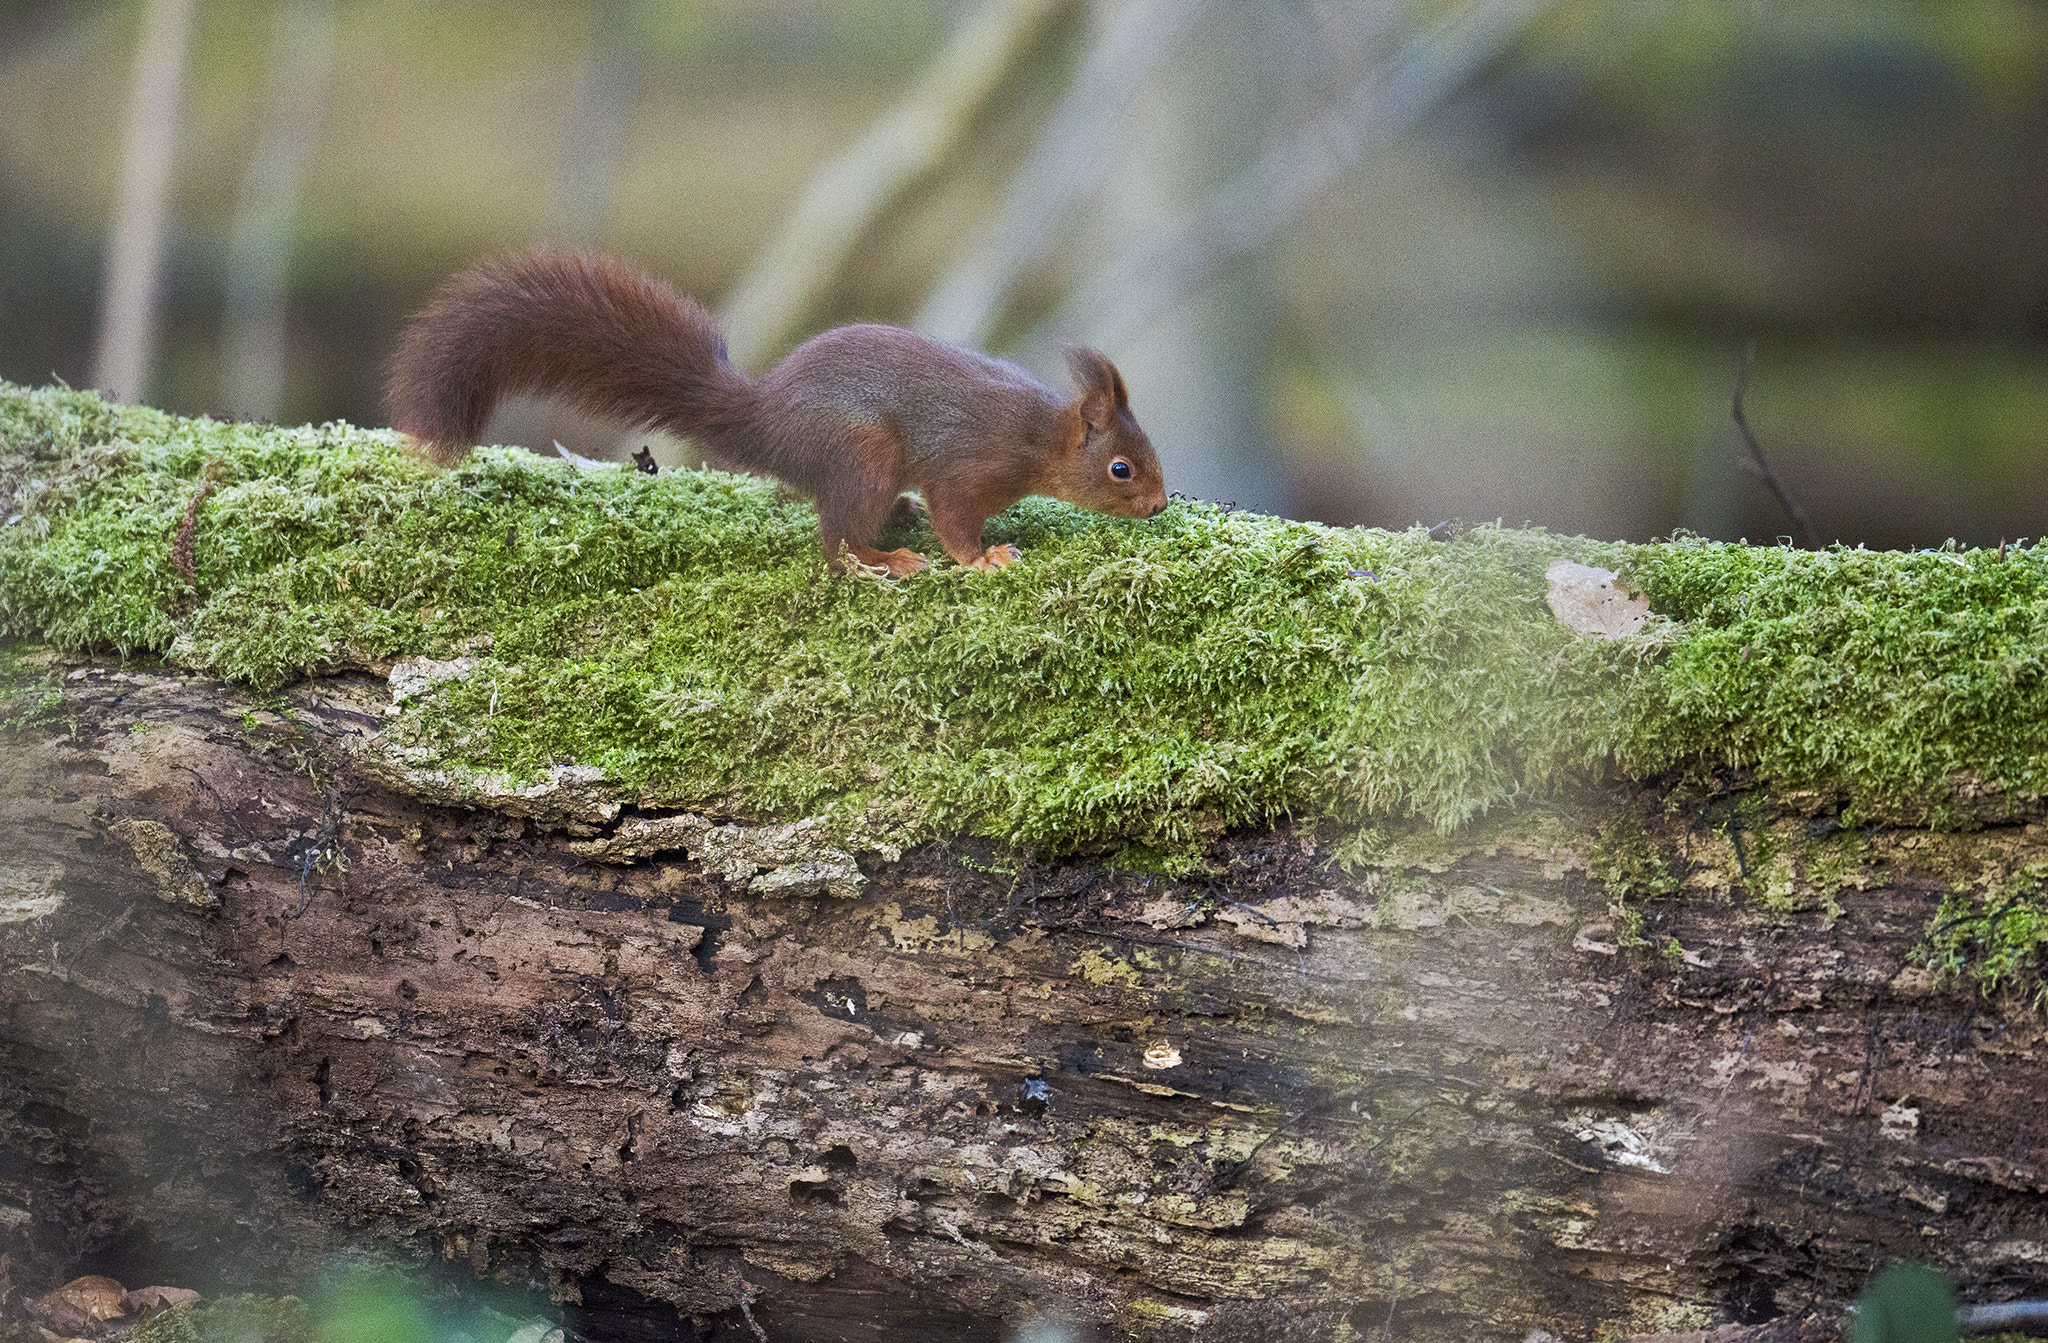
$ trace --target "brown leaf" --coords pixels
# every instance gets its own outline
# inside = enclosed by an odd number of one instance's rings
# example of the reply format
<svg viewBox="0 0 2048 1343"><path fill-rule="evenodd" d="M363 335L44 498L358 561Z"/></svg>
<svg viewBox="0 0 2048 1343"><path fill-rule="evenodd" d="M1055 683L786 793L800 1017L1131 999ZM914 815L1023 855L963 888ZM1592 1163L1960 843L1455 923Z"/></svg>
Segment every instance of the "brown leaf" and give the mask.
<svg viewBox="0 0 2048 1343"><path fill-rule="evenodd" d="M127 1313L122 1303L125 1291L121 1284L111 1278L95 1275L87 1275L75 1279L52 1291L30 1301L28 1305L31 1314L61 1334L76 1335L87 1333L93 1322L121 1318Z"/></svg>
<svg viewBox="0 0 2048 1343"><path fill-rule="evenodd" d="M128 1311L146 1315L176 1306L191 1304L200 1300L201 1294L191 1289L154 1285L131 1290L122 1297L122 1305Z"/></svg>
<svg viewBox="0 0 2048 1343"><path fill-rule="evenodd" d="M1599 637L1618 637L1638 633L1650 613L1649 603L1641 594L1627 592L1615 586L1615 572L1559 559L1549 565L1547 601L1558 621L1574 631Z"/></svg>

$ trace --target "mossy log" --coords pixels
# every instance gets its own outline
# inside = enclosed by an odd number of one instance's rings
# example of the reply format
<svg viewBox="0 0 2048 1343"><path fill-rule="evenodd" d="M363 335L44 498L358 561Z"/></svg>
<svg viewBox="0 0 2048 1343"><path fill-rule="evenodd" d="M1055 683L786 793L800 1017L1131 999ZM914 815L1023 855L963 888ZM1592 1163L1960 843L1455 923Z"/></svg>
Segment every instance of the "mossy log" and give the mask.
<svg viewBox="0 0 2048 1343"><path fill-rule="evenodd" d="M232 1288L291 1286L353 1246L433 1258L453 1277L545 1288L593 1338L997 1338L1042 1315L1115 1339L1570 1338L1839 1314L1873 1267L1894 1256L1938 1262L1978 1301L2048 1290L2048 1054L2040 998L2043 567L2033 551L1807 555L1696 543L1631 548L1489 529L1454 541L1329 530L1183 505L1153 529L1026 510L1005 519L1028 561L990 579L942 571L895 587L819 575L799 506L737 481L587 475L498 455L442 478L406 464L384 435L207 425L8 388L0 450L0 632L8 646L0 812L0 1250L50 1284L84 1268ZM1658 613L1638 636L1598 640L1561 627L1542 599L1553 557L1610 562Z"/></svg>

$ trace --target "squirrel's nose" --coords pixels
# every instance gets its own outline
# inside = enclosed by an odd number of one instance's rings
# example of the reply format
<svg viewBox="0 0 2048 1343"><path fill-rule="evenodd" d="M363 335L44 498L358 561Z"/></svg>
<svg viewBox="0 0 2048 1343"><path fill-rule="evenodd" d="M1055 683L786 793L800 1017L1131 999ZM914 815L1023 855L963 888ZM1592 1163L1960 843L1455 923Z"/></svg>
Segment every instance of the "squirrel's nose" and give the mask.
<svg viewBox="0 0 2048 1343"><path fill-rule="evenodd" d="M1162 500L1151 511L1148 517L1155 517L1165 510L1168 505L1166 501Z"/></svg>

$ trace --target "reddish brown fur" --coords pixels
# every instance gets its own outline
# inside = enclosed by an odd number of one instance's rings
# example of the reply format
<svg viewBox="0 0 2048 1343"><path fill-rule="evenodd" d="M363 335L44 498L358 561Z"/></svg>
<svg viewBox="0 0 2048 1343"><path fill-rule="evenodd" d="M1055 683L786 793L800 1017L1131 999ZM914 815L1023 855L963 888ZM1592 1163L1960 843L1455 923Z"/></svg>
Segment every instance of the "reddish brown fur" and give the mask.
<svg viewBox="0 0 2048 1343"><path fill-rule="evenodd" d="M446 283L402 337L388 388L394 421L442 465L460 460L500 397L520 391L560 396L592 414L689 436L719 465L773 476L816 502L825 552L836 572L844 553L900 577L925 565L913 551L879 552L871 546L905 491L918 490L947 553L964 566L998 567L1016 557L1013 547L980 547L985 520L1030 493L1048 494L1097 512L1152 517L1167 503L1157 457L1130 412L1123 381L1107 358L1089 349L1067 351L1081 394L1066 402L1016 366L893 327L863 324L831 329L804 342L756 384L727 361L723 340L701 306L654 278L602 257L539 248L473 268ZM1127 466L1126 480L1110 474L1119 460Z"/></svg>

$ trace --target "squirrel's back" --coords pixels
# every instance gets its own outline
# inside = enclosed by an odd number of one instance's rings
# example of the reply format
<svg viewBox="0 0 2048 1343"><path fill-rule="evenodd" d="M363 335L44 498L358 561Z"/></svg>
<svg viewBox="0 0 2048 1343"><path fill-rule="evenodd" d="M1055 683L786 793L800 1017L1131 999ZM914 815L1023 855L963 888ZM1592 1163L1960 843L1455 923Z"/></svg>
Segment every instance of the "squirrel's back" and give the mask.
<svg viewBox="0 0 2048 1343"><path fill-rule="evenodd" d="M476 442L494 406L507 394L556 395L590 414L633 425L714 439L747 422L754 412L755 388L727 359L723 339L700 304L653 277L606 258L545 247L532 249L464 271L442 286L401 338L387 389L395 426L419 439L432 459L444 465L457 460Z"/></svg>
<svg viewBox="0 0 2048 1343"><path fill-rule="evenodd" d="M1141 519L1167 505L1158 459L1129 409L1122 378L1105 356L1079 347L1067 351L1078 392L1066 401L1014 365L894 327L853 324L806 340L756 384L732 367L706 310L660 281L602 257L540 248L473 268L446 283L403 336L388 389L395 422L445 465L467 452L499 398L515 392L555 395L593 415L688 436L716 465L773 476L815 502L826 561L836 571L850 561L901 577L924 566L924 558L907 550L882 552L872 546L906 490L921 492L938 538L955 561L976 568L1000 567L1017 557L1014 546L981 547L981 531L988 518L1027 494L1045 493L1099 512Z"/></svg>

